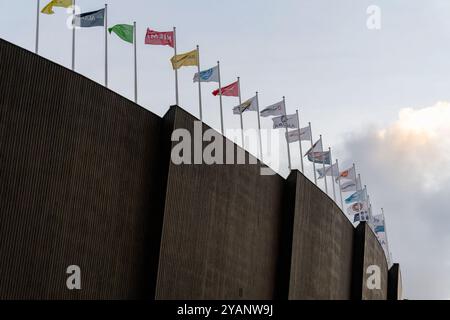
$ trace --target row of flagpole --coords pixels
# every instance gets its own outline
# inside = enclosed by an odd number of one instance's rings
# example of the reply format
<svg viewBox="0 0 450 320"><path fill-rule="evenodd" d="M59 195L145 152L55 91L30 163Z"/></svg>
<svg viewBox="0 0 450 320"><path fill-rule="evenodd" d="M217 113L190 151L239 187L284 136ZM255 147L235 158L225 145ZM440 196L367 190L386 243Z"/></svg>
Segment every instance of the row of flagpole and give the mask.
<svg viewBox="0 0 450 320"><path fill-rule="evenodd" d="M289 171L293 170L290 143L298 140L300 157L300 171L305 175L303 157L307 156L313 167L314 184L318 185L317 171L320 175L319 179L324 179L324 192L329 195L327 176L332 176L332 198L337 204L336 181L339 187L340 207L345 211L341 179L354 180L355 186L347 183L345 192L354 191L356 192L345 200L345 204L352 204L347 210L353 208L356 204L361 207L355 207L354 222L361 221L373 221L372 208L366 186L362 188L360 175L356 173L355 164L347 170L340 171L338 158L333 162L331 148L324 152L322 135L319 135L319 141L313 142L311 122L308 122L308 127L301 128L298 108L295 114L287 115L286 98L282 96L282 101L269 106L260 111L258 91L253 98L242 102L241 87L241 79L237 76L237 81L225 87L221 83L220 60L215 67L202 71L200 60L200 49L197 45L195 50L178 55L177 48L176 26L174 27L172 33L166 37L170 32L156 32L147 28L146 44L168 45L173 47L174 55L171 60L175 75L175 97L176 105L180 105L179 96L178 69L183 66L197 66L197 73L194 77L194 82L198 82L198 95L199 119L203 122L202 97L201 82L218 82L219 89L213 91L213 95L219 96L220 118L220 131L224 134L223 95L238 97L239 105L233 109L233 113L238 114L240 118L242 148L245 148L243 114L247 111L256 111L258 128L258 154L262 163L263 159L263 153L261 131L261 117L273 116L274 129L284 128L286 138L288 165ZM86 13L94 18L97 13L103 10L102 24L92 24L92 20L88 20L88 27L104 25L105 70L104 81L105 86L108 87L108 33L115 32L122 40L133 43L134 75L134 102L138 102L138 76L136 22L132 25L116 25L108 29L108 5L106 3L104 8L97 11ZM81 28L83 14L76 15L75 8L75 0L62 0L58 2L52 1L43 9L42 13L53 14L52 7L56 6L68 8L70 3L72 7L73 20L72 25L72 61L71 65L73 72L75 68L75 56L77 19ZM37 0L37 7L35 53L39 53L39 46L40 0ZM309 141L311 145L310 150L303 155L302 141ZM384 212L382 208L381 219L383 223L383 229L385 232L384 219ZM320 169L316 169L316 163L322 165ZM213 76L215 71L217 67L217 79ZM132 35L130 35L130 28L132 28ZM290 132L288 128L296 130ZM149 42L147 41L150 32Z"/></svg>

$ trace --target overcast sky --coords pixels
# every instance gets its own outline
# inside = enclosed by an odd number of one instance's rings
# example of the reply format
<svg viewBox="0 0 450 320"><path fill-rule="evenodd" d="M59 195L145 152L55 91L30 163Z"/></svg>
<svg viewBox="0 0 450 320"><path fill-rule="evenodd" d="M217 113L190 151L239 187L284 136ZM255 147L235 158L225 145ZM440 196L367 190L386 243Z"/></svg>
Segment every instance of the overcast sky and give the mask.
<svg viewBox="0 0 450 320"><path fill-rule="evenodd" d="M424 298L450 299L450 200L448 196L450 184L450 64L450 2L446 0L339 0L289 0L271 1L261 0L129 1L109 0L109 24L137 22L139 85L139 104L162 117L174 100L174 79L169 60L174 51L168 47L143 45L146 27L166 31L177 25L178 52L190 51L200 44L202 69L211 67L220 59L224 86L241 76L243 99L249 98L259 91L261 105L271 104L286 96L288 113L299 108L302 125L311 120L315 138L322 133L325 147L332 146L334 154L342 161L341 169L355 162L369 191L376 212L385 207L389 240L394 260L401 264L406 298ZM34 51L36 8L35 0L19 1L0 0L0 37ZM65 9L55 8L56 15L40 15L40 55L69 68L71 60L71 31L66 28L67 13ZM104 82L103 28L77 30L76 71L98 82ZM128 98L133 99L133 46L110 35L110 88ZM196 68L182 68L180 72L180 105L194 115L198 115L197 87L191 81ZM209 93L216 88L215 84L203 84L204 121L219 129L218 99ZM225 127L239 128L239 118L230 111L238 99L224 97ZM381 30L369 30L366 25L369 5L377 5L381 10ZM98 9L104 5L105 1L76 0L83 12ZM256 127L256 114L250 112L244 115L245 127ZM292 146L294 168L299 166L298 148ZM269 129L272 121L263 118L262 126ZM48 0L41 0L42 7ZM287 169L279 173L286 175Z"/></svg>

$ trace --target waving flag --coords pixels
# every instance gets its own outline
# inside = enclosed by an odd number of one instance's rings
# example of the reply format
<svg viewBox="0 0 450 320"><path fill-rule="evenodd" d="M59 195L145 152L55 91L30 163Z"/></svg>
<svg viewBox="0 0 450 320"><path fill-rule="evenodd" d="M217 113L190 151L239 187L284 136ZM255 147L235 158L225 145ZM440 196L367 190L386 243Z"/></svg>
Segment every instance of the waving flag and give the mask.
<svg viewBox="0 0 450 320"><path fill-rule="evenodd" d="M334 176L334 177L338 175L338 167L337 163L336 163L331 166L325 167L325 169L323 168L316 169L319 175L318 179L321 179L325 177L326 176Z"/></svg>
<svg viewBox="0 0 450 320"><path fill-rule="evenodd" d="M54 14L53 7L60 7L67 8L71 6L72 6L72 0L51 0L41 11L41 13L46 14Z"/></svg>
<svg viewBox="0 0 450 320"><path fill-rule="evenodd" d="M219 82L219 71L218 66L216 66L214 67L200 72L200 76L199 73L195 73L193 80L193 82L199 82L199 78L201 82Z"/></svg>
<svg viewBox="0 0 450 320"><path fill-rule="evenodd" d="M346 200L345 198L345 203L348 204L350 204L354 202L361 201L365 200L365 190L361 190L354 193L349 197Z"/></svg>
<svg viewBox="0 0 450 320"><path fill-rule="evenodd" d="M381 213L380 215L374 216L373 217L373 222L374 232L376 233L380 233L385 232L385 226L384 217Z"/></svg>
<svg viewBox="0 0 450 320"><path fill-rule="evenodd" d="M284 115L285 113L285 104L283 99L282 101L278 102L263 109L260 113L261 117L278 116Z"/></svg>
<svg viewBox="0 0 450 320"><path fill-rule="evenodd" d="M133 36L134 27L133 25L123 24L118 24L108 29L109 33L114 32L118 37L127 42L132 43L133 43L134 34Z"/></svg>
<svg viewBox="0 0 450 320"><path fill-rule="evenodd" d="M272 118L273 122L273 129L286 128L294 129L299 128L299 126L298 119L296 114L293 114L289 115L283 115L278 117Z"/></svg>
<svg viewBox="0 0 450 320"><path fill-rule="evenodd" d="M165 32L160 32L152 30L148 28L147 27L147 31L145 39L145 44L150 45L167 45L173 48L174 46L174 33L173 31Z"/></svg>
<svg viewBox="0 0 450 320"><path fill-rule="evenodd" d="M363 201L364 202L357 202L353 204L349 207L347 208L347 212L349 215L353 215L361 213L367 213L368 211L368 207L367 202Z"/></svg>
<svg viewBox="0 0 450 320"><path fill-rule="evenodd" d="M295 130L289 131L286 133L286 138L289 143L295 142L300 140L301 141L307 141L311 140L311 129L308 125L308 127L300 128L299 130Z"/></svg>
<svg viewBox="0 0 450 320"><path fill-rule="evenodd" d="M79 27L86 28L91 27L104 26L105 14L105 10L104 8L99 10L80 14L79 15L75 15L74 21L74 25Z"/></svg>
<svg viewBox="0 0 450 320"><path fill-rule="evenodd" d="M350 167L350 168L340 172L339 175L336 180L341 179L348 179L354 181L356 181L356 172L354 166Z"/></svg>
<svg viewBox="0 0 450 320"><path fill-rule="evenodd" d="M233 108L233 114L240 114L246 111L257 111L257 97L255 96L251 98L250 98L240 105Z"/></svg>
<svg viewBox="0 0 450 320"><path fill-rule="evenodd" d="M352 181L346 181L342 183L341 182L340 187L342 192L344 192L357 191L357 187L356 182Z"/></svg>
<svg viewBox="0 0 450 320"><path fill-rule="evenodd" d="M176 55L171 58L171 62L174 70L178 69L184 66L197 66L198 64L198 50L196 49L189 52L181 54Z"/></svg>
<svg viewBox="0 0 450 320"><path fill-rule="evenodd" d="M222 95L225 96L231 96L238 97L239 95L239 86L238 81L236 81L227 86L222 88ZM219 95L219 89L217 89L212 92L212 94L215 96Z"/></svg>

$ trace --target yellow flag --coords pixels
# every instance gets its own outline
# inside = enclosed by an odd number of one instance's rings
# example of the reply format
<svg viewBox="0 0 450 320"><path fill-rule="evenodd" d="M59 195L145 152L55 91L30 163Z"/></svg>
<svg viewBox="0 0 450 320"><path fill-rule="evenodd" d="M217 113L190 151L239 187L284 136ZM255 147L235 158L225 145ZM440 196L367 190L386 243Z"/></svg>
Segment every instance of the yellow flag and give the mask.
<svg viewBox="0 0 450 320"><path fill-rule="evenodd" d="M53 0L47 4L41 11L42 13L47 14L54 14L53 7L60 7L67 8L71 6L72 6L72 0Z"/></svg>
<svg viewBox="0 0 450 320"><path fill-rule="evenodd" d="M198 64L198 52L195 48L195 50L185 53L173 56L171 59L171 62L174 70L179 68L183 66L197 66Z"/></svg>

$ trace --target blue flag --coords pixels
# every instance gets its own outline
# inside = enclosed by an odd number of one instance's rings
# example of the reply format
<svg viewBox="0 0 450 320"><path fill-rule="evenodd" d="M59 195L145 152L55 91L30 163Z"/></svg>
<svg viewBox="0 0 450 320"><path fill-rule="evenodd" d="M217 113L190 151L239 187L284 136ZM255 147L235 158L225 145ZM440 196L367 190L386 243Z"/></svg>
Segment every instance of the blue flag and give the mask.
<svg viewBox="0 0 450 320"><path fill-rule="evenodd" d="M349 196L345 201L346 204L351 204L351 203L359 201L363 201L364 199L364 190L359 190L361 191L358 191Z"/></svg>

